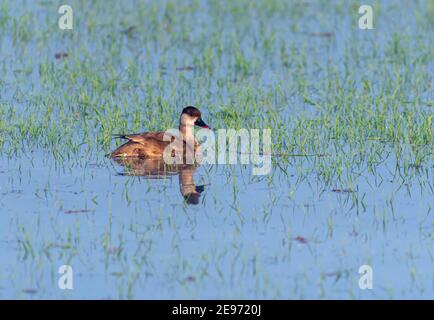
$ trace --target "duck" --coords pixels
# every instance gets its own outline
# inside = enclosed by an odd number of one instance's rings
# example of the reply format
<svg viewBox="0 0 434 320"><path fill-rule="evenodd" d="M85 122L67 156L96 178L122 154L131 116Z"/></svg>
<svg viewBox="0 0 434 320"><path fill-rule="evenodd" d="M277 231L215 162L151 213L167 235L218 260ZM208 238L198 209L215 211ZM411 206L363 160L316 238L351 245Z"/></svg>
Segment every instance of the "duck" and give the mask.
<svg viewBox="0 0 434 320"><path fill-rule="evenodd" d="M108 155L111 158L131 158L154 159L163 158L164 152L167 146L173 142L176 138L173 134L170 141L164 140L164 136L168 136L167 132L143 132L145 133L131 134L118 134L113 136L116 138L120 138L129 140ZM196 126L206 129L210 129L210 127L203 121L201 113L195 106L188 106L183 109L179 119L179 130L182 137L184 157L187 149L189 148L193 148L195 152L200 148L200 144L195 140L193 132L193 127ZM172 150L172 156L174 156L174 150Z"/></svg>

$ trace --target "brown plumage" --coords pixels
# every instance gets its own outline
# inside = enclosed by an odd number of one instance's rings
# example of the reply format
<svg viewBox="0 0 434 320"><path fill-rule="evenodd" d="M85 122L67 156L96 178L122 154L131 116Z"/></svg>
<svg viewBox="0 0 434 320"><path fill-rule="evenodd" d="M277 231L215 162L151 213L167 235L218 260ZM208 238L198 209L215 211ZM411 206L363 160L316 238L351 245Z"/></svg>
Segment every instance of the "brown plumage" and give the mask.
<svg viewBox="0 0 434 320"><path fill-rule="evenodd" d="M164 141L165 132L147 132L139 134L134 134L116 135L115 137L126 139L129 140L108 155L112 158L125 157L147 158L154 159L163 157L164 151L169 144L175 141L176 137L172 135L171 141ZM209 128L201 118L201 113L197 108L190 106L185 108L184 108L180 116L179 129L182 135L182 144L184 159L187 150L193 148L194 152L198 151L199 145L195 140L192 132L195 125L204 128ZM176 150L172 150L172 156L175 155Z"/></svg>
<svg viewBox="0 0 434 320"><path fill-rule="evenodd" d="M135 134L119 135L115 137L123 138L129 141L119 147L110 154L110 157L114 158L119 157L126 157L149 158L161 158L164 150L171 142L175 140L175 136L169 141L164 141L163 138L164 132L147 132L140 134Z"/></svg>

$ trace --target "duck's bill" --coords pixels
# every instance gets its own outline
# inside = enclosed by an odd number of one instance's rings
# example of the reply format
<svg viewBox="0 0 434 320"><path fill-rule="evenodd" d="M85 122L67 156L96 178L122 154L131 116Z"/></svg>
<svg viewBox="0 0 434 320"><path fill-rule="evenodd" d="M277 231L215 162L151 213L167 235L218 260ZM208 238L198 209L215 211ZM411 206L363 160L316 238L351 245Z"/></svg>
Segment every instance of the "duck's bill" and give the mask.
<svg viewBox="0 0 434 320"><path fill-rule="evenodd" d="M200 127L203 128L210 129L210 127L200 118L195 121L195 125Z"/></svg>

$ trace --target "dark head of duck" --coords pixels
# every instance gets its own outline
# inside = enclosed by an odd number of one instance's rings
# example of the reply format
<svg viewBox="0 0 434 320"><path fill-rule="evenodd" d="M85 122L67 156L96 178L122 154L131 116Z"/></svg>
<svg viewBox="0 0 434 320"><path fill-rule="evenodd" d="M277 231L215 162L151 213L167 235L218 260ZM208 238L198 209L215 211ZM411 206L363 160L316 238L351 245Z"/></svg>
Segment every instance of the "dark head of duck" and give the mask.
<svg viewBox="0 0 434 320"><path fill-rule="evenodd" d="M201 116L201 112L196 108L192 106L188 106L184 108L181 115L181 119L184 117L189 119L193 119L194 121L194 125L203 128L210 129L210 127L202 120Z"/></svg>

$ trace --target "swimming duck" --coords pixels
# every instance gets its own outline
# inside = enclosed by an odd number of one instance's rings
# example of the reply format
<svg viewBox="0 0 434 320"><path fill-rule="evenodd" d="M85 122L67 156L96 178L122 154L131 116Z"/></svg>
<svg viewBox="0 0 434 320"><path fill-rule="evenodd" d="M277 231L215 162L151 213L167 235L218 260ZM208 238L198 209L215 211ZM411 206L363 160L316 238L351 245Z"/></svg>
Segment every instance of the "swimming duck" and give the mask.
<svg viewBox="0 0 434 320"><path fill-rule="evenodd" d="M146 133L119 135L115 135L115 137L128 140L129 141L119 147L110 154L108 155L112 158L125 157L148 158L154 159L157 158L162 158L165 148L176 139L173 135L171 141L164 141L165 132L144 132ZM186 106L183 110L180 116L179 125L179 130L182 136L184 155L187 148L193 147L195 151L199 147L199 143L194 138L193 131L193 127L196 126L209 129L208 125L202 120L200 111L196 108L192 106ZM195 146L190 146L191 143L186 143L192 141Z"/></svg>

